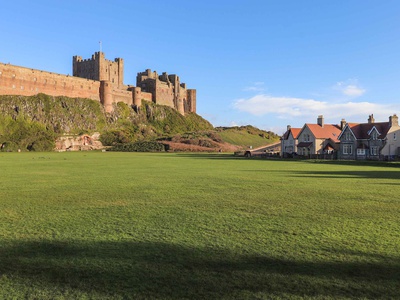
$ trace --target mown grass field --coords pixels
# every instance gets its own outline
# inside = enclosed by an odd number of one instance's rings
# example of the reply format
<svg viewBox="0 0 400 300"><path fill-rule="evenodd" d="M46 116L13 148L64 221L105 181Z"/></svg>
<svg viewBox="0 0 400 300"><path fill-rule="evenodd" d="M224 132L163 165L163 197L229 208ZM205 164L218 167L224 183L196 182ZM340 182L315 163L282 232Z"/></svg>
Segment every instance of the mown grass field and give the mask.
<svg viewBox="0 0 400 300"><path fill-rule="evenodd" d="M205 154L81 153L0 153L0 299L298 299L302 298L325 299L400 299L400 169L398 165L362 164L335 162L262 160L237 158L227 155Z"/></svg>

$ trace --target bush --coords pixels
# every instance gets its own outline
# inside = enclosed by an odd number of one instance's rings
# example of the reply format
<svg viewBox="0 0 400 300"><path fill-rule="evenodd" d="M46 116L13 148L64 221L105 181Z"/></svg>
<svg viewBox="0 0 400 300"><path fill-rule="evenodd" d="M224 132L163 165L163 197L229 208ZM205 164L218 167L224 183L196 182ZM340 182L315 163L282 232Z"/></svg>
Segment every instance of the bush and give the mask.
<svg viewBox="0 0 400 300"><path fill-rule="evenodd" d="M50 151L54 149L56 136L53 130L46 128L46 126L38 122L27 120L21 117L14 119L10 117L7 117L0 119L0 151L17 151L18 149L22 150L37 151Z"/></svg>

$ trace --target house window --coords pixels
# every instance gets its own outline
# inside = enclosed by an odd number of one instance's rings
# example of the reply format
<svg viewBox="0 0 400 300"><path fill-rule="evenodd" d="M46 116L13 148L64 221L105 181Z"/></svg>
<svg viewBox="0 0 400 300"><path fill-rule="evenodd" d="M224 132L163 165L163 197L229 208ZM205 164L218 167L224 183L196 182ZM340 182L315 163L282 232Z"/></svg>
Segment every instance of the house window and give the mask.
<svg viewBox="0 0 400 300"><path fill-rule="evenodd" d="M365 154L365 149L357 149L357 155L360 156L364 156Z"/></svg>
<svg viewBox="0 0 400 300"><path fill-rule="evenodd" d="M396 133L393 134L393 139L396 140Z"/></svg>
<svg viewBox="0 0 400 300"><path fill-rule="evenodd" d="M350 155L352 154L352 145L350 145L346 144L348 145L343 145L343 154Z"/></svg>
<svg viewBox="0 0 400 300"><path fill-rule="evenodd" d="M351 133L350 132L346 132L345 135L345 140L347 141L351 140Z"/></svg>
<svg viewBox="0 0 400 300"><path fill-rule="evenodd" d="M378 147L374 146L375 147L371 147L371 155L375 156L378 155Z"/></svg>
<svg viewBox="0 0 400 300"><path fill-rule="evenodd" d="M373 131L371 135L372 140L377 140L378 135L376 131Z"/></svg>

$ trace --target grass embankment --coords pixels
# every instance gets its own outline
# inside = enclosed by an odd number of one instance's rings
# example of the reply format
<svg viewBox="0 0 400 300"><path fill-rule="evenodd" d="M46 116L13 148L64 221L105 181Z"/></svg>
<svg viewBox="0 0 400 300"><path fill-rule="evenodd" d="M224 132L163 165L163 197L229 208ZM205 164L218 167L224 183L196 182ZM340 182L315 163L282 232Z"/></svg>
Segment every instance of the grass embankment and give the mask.
<svg viewBox="0 0 400 300"><path fill-rule="evenodd" d="M279 136L272 132L264 131L259 129L252 126L243 126L241 127L231 127L227 128L222 127L216 128L218 133L224 142L234 145L240 146L244 149L251 147L256 148L262 146L279 142Z"/></svg>
<svg viewBox="0 0 400 300"><path fill-rule="evenodd" d="M249 160L224 155L113 153L0 153L1 178L0 183L0 299L108 299L252 299L305 298L328 299L353 298L372 299L400 298L400 210L399 189L400 169L383 165L366 165L288 161Z"/></svg>

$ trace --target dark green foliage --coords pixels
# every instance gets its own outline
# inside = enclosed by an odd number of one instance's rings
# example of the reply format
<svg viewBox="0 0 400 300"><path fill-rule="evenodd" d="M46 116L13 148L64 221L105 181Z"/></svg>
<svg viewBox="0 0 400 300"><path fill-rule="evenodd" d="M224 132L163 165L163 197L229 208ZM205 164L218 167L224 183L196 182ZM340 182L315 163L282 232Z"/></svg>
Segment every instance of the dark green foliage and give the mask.
<svg viewBox="0 0 400 300"><path fill-rule="evenodd" d="M51 129L55 132L61 134L65 133L74 134L78 134L87 131L91 132L100 131L104 128L107 122L100 104L94 100L63 97L54 97L42 94L28 97L22 96L0 96L0 118L9 116L15 119L22 116L23 118L44 124L46 128Z"/></svg>
<svg viewBox="0 0 400 300"><path fill-rule="evenodd" d="M53 130L47 128L42 124L38 122L25 119L21 117L14 119L8 116L4 118L0 118L0 151L19 151L17 150L26 151L26 150L33 151L50 151L54 149L56 136Z"/></svg>
<svg viewBox="0 0 400 300"><path fill-rule="evenodd" d="M143 142L129 143L116 145L108 150L108 151L129 152L162 152L166 150L164 145L158 142L152 141L141 141Z"/></svg>

